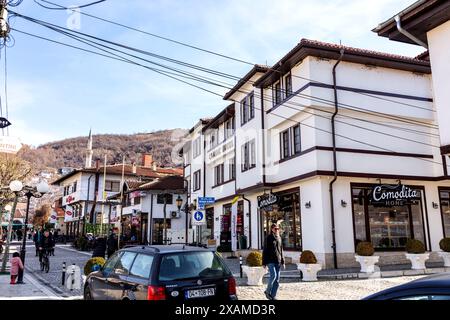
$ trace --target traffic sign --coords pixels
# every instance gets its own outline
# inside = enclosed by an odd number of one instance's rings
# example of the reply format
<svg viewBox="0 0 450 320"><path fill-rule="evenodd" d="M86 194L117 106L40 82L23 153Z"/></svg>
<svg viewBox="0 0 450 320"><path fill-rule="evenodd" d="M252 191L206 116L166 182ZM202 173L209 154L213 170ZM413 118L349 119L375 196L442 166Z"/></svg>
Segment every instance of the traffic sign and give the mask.
<svg viewBox="0 0 450 320"><path fill-rule="evenodd" d="M199 210L192 215L192 225L195 226L199 226L206 225L206 220L205 213L206 212Z"/></svg>
<svg viewBox="0 0 450 320"><path fill-rule="evenodd" d="M215 203L215 198L213 197L199 197L198 199L198 203L199 209L204 209L206 205L210 205Z"/></svg>

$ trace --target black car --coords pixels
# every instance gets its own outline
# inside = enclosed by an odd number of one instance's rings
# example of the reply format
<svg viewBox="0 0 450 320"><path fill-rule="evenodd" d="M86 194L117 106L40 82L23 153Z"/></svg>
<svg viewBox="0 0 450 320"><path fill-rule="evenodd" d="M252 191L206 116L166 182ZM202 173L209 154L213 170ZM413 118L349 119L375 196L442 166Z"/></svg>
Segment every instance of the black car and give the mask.
<svg viewBox="0 0 450 320"><path fill-rule="evenodd" d="M450 273L443 273L430 276L415 280L411 282L402 285L387 289L378 293L368 296L362 300L450 300Z"/></svg>
<svg viewBox="0 0 450 320"><path fill-rule="evenodd" d="M118 251L106 261L105 265L98 271L92 273L87 277L84 288L84 300L196 300L200 299L229 300L237 300L236 291L236 282L231 272L221 257L213 251L197 247L190 247L186 245L169 245L165 246L140 246L125 248Z"/></svg>

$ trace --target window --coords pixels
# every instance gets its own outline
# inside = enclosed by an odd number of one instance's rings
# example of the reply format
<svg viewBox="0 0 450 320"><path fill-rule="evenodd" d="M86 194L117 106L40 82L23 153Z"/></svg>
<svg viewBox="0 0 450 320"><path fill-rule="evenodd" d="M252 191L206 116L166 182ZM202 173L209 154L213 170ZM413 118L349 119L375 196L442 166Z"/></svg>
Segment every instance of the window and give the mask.
<svg viewBox="0 0 450 320"><path fill-rule="evenodd" d="M139 205L141 202L141 197L135 197L134 200L134 205Z"/></svg>
<svg viewBox="0 0 450 320"><path fill-rule="evenodd" d="M290 139L289 130L287 130L281 133L282 137L282 156L283 158L287 158L290 157L291 154L290 149Z"/></svg>
<svg viewBox="0 0 450 320"><path fill-rule="evenodd" d="M194 159L198 157L201 153L201 137L199 137L193 141L193 157Z"/></svg>
<svg viewBox="0 0 450 320"><path fill-rule="evenodd" d="M404 300L409 301L407 300L421 301L425 300L440 301L450 301L450 295L419 295L415 296L408 296L395 299L396 300Z"/></svg>
<svg viewBox="0 0 450 320"><path fill-rule="evenodd" d="M292 94L292 78L291 74L290 74L285 77L285 92L286 98L290 97Z"/></svg>
<svg viewBox="0 0 450 320"><path fill-rule="evenodd" d="M224 164L220 164L214 168L214 182L215 186L219 185L224 183Z"/></svg>
<svg viewBox="0 0 450 320"><path fill-rule="evenodd" d="M255 140L246 143L242 146L241 151L242 162L241 167L241 171L244 172L251 169L256 167L256 155L255 144Z"/></svg>
<svg viewBox="0 0 450 320"><path fill-rule="evenodd" d="M73 185L72 193L73 193L77 191L77 181L75 181Z"/></svg>
<svg viewBox="0 0 450 320"><path fill-rule="evenodd" d="M293 138L294 154L297 154L301 152L301 144L300 125L298 125L293 127Z"/></svg>
<svg viewBox="0 0 450 320"><path fill-rule="evenodd" d="M120 258L115 266L115 273L119 273L123 275L128 275L132 264L135 257L136 257L136 253L130 252L125 252ZM119 272L117 271L120 270Z"/></svg>
<svg viewBox="0 0 450 320"><path fill-rule="evenodd" d="M218 145L218 131L217 129L213 129L211 130L210 141L210 148L212 148Z"/></svg>
<svg viewBox="0 0 450 320"><path fill-rule="evenodd" d="M105 183L105 191L110 192L119 192L120 190L120 182L118 181L110 181L106 180Z"/></svg>
<svg viewBox="0 0 450 320"><path fill-rule="evenodd" d="M193 186L194 190L192 191L196 191L200 189L201 187L201 170L199 170L194 173L193 182Z"/></svg>
<svg viewBox="0 0 450 320"><path fill-rule="evenodd" d="M255 114L254 99L254 95L252 91L246 98L242 100L240 105L241 111L241 125L245 124L254 118Z"/></svg>
<svg viewBox="0 0 450 320"><path fill-rule="evenodd" d="M173 204L173 195L171 194L158 194L157 197L157 204L164 204L164 196L166 196L166 203L169 204Z"/></svg>
<svg viewBox="0 0 450 320"><path fill-rule="evenodd" d="M120 257L120 253L118 252L116 252L112 257L108 259L104 266L102 270L104 276L109 276L114 270L116 264Z"/></svg>
<svg viewBox="0 0 450 320"><path fill-rule="evenodd" d="M231 160L230 158L229 165L229 180L234 180L235 178L235 169L236 171L235 164L235 160L233 157Z"/></svg>
<svg viewBox="0 0 450 320"><path fill-rule="evenodd" d="M280 141L281 145L281 159L286 159L290 157L301 153L301 129L299 124L293 127L286 130L281 133Z"/></svg>
<svg viewBox="0 0 450 320"><path fill-rule="evenodd" d="M224 127L224 135L225 139L223 140L226 140L234 135L235 127L235 125L234 118L233 118L226 121Z"/></svg>
<svg viewBox="0 0 450 320"><path fill-rule="evenodd" d="M139 254L138 255L135 260L130 271L130 275L139 277L144 278L148 278L150 275L151 268L153 263L154 257L149 255Z"/></svg>
<svg viewBox="0 0 450 320"><path fill-rule="evenodd" d="M275 106L281 103L282 101L282 95L281 82L278 82L273 85L273 105Z"/></svg>

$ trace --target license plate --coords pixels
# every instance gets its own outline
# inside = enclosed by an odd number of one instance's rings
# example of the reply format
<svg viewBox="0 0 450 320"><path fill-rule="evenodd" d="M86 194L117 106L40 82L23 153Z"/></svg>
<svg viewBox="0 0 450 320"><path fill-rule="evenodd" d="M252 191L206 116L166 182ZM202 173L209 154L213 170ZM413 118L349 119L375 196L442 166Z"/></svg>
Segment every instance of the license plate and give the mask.
<svg viewBox="0 0 450 320"><path fill-rule="evenodd" d="M186 291L185 296L187 299L191 299L207 297L214 296L215 294L215 288L205 288L207 289L190 290Z"/></svg>

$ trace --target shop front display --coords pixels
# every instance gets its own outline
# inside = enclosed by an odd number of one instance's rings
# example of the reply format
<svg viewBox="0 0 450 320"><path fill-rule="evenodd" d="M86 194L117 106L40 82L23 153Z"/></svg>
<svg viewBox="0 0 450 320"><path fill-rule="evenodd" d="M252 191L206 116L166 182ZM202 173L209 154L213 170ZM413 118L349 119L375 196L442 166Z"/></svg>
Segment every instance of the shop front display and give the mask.
<svg viewBox="0 0 450 320"><path fill-rule="evenodd" d="M231 215L232 205L228 204L223 206L223 213L221 217L221 221L220 225L221 229L220 236L220 244L222 247L225 252L231 251Z"/></svg>
<svg viewBox="0 0 450 320"><path fill-rule="evenodd" d="M421 187L412 187L401 185L374 185L352 184L353 223L354 225L355 247L360 241L367 241L371 242L377 251L400 251L404 250L408 239L416 239L426 244L425 231L425 226L423 214L423 209L424 189Z"/></svg>
<svg viewBox="0 0 450 320"><path fill-rule="evenodd" d="M439 188L440 206L441 210L441 214L443 227L444 237L450 237L450 188Z"/></svg>
<svg viewBox="0 0 450 320"><path fill-rule="evenodd" d="M287 191L274 194L266 194L258 197L258 205L262 219L262 228L264 237L262 240L264 246L264 241L270 232L270 227L272 223L277 223L280 227L280 235L282 239L283 249L285 250L302 251L301 221L300 200L300 194L297 188L296 191Z"/></svg>

